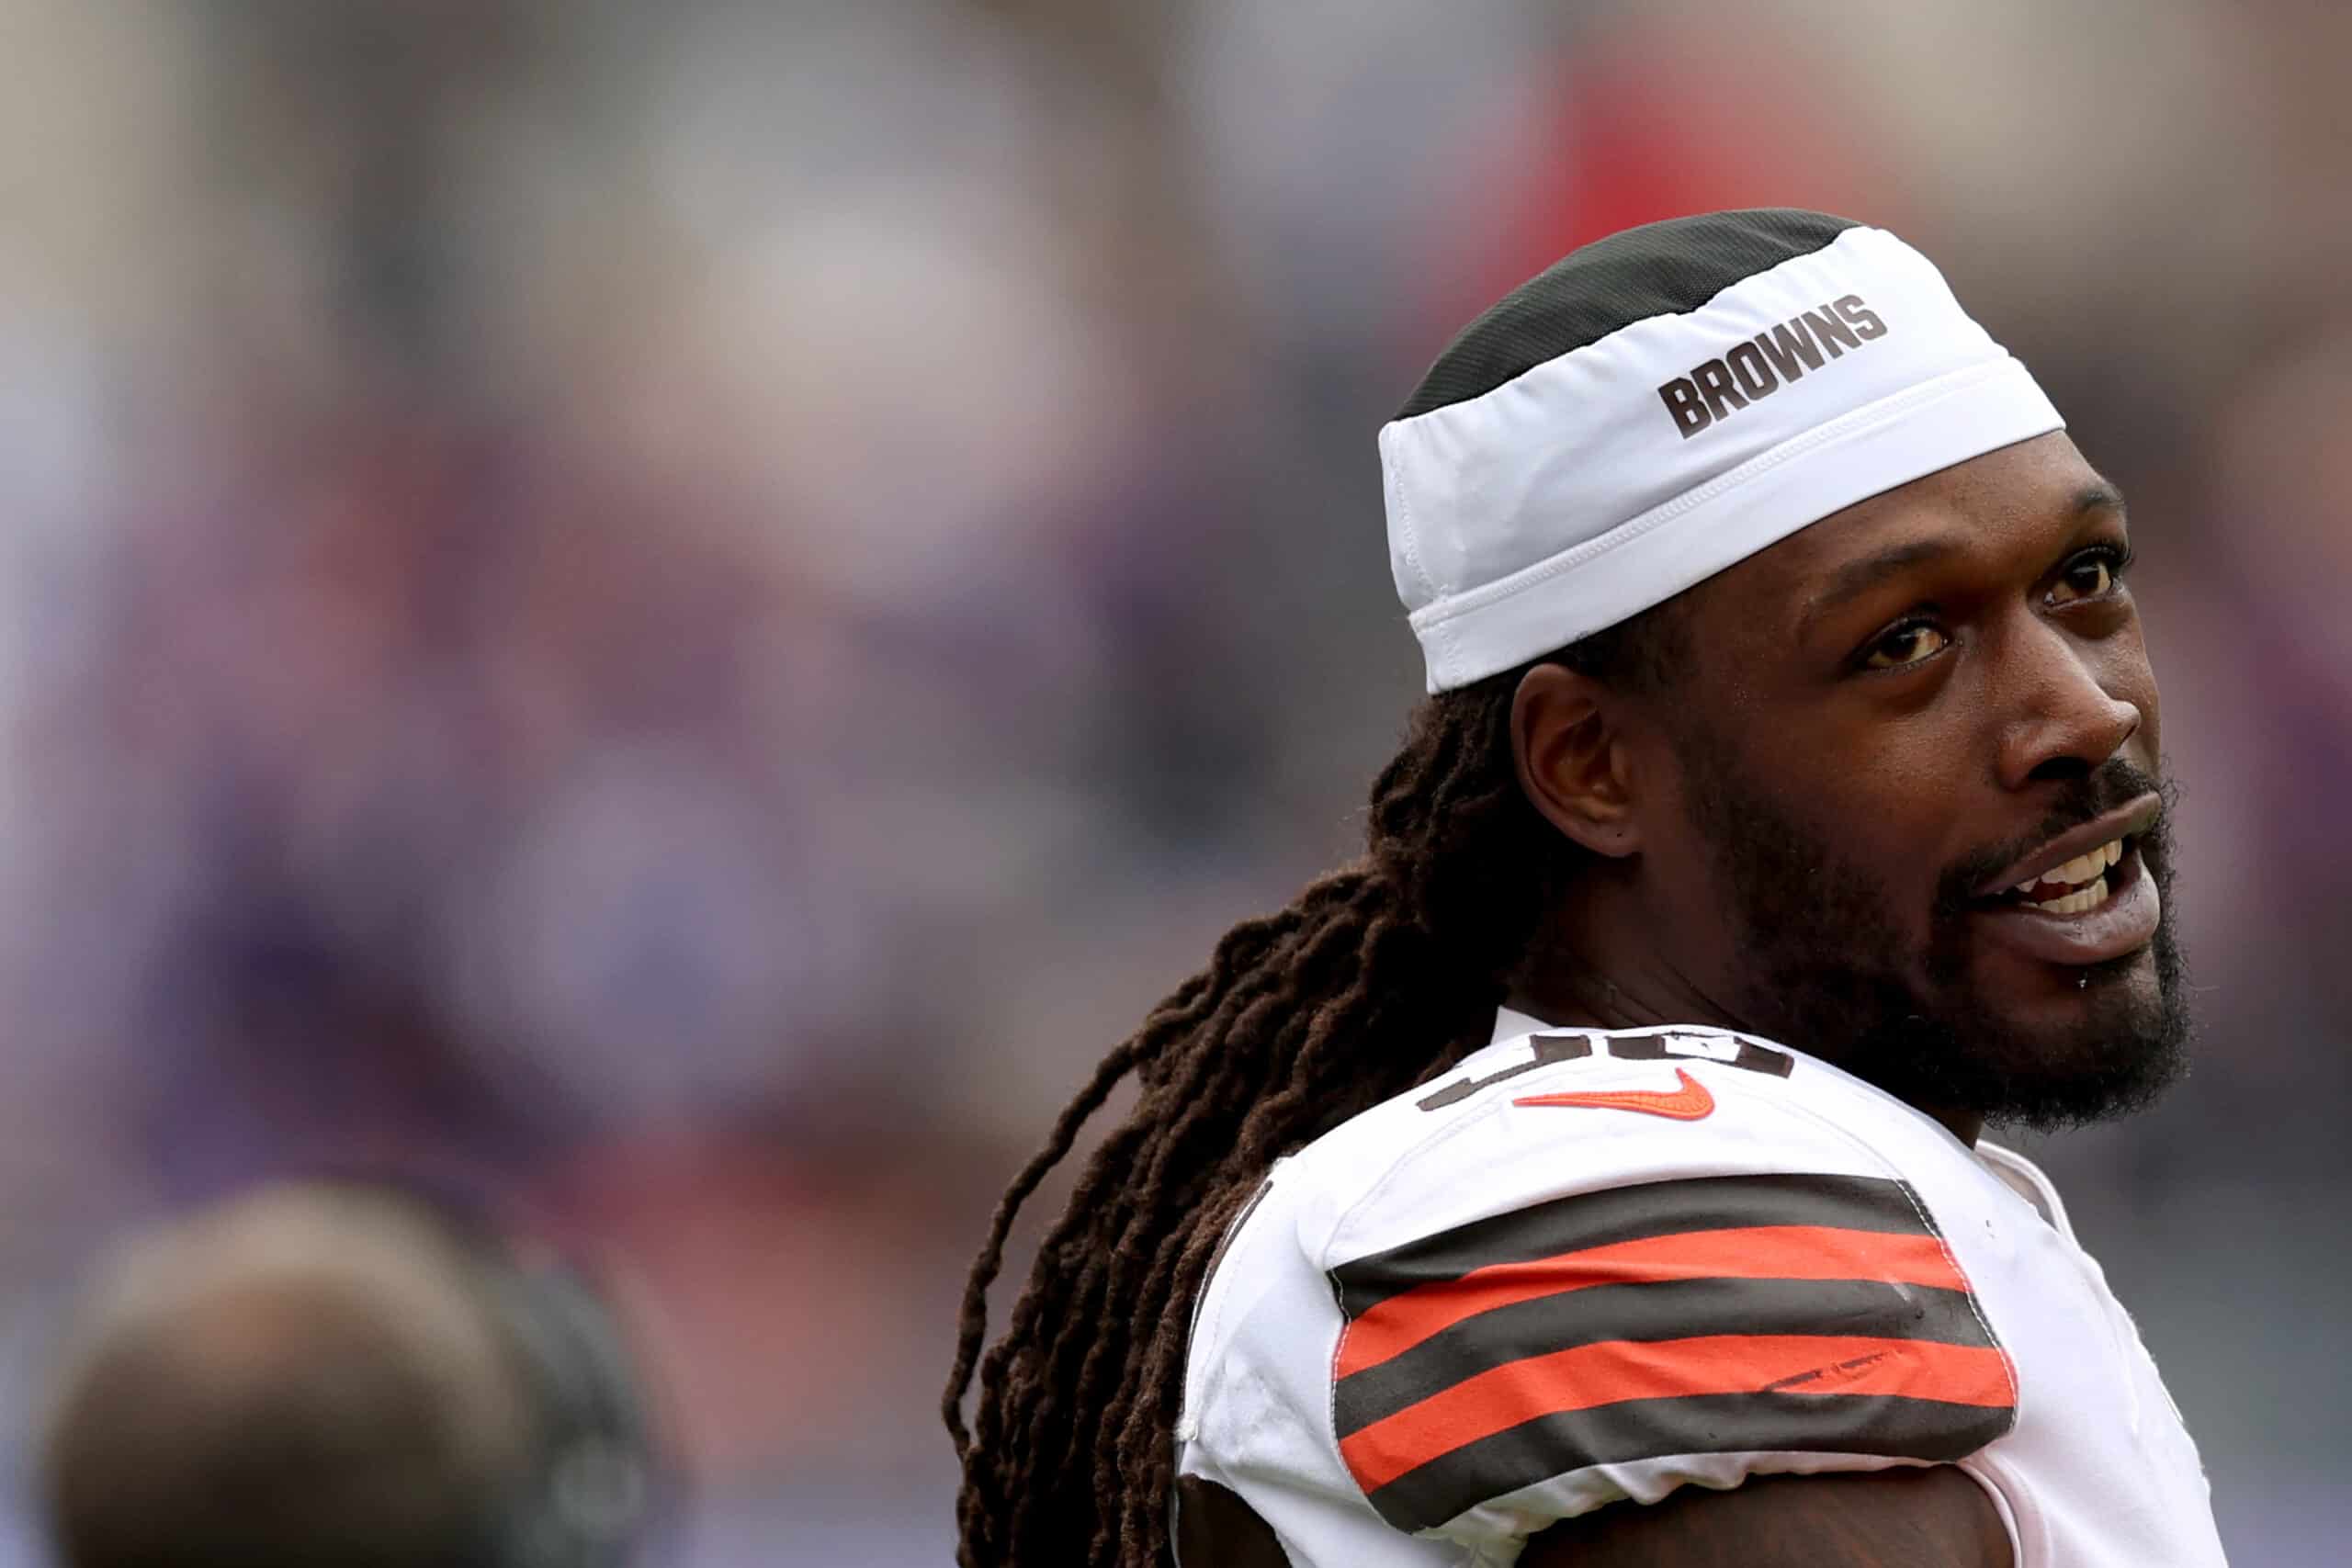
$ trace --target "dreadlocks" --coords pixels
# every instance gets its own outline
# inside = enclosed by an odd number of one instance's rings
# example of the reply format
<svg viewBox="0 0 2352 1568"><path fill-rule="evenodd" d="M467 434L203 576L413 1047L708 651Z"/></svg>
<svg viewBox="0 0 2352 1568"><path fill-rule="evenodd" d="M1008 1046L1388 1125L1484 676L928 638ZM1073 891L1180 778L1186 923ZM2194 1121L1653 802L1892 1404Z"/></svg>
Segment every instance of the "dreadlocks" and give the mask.
<svg viewBox="0 0 2352 1568"><path fill-rule="evenodd" d="M1530 665L1427 700L1372 789L1365 857L1314 883L1283 910L1238 925L1219 942L1206 968L1185 982L1103 1060L1003 1195L969 1279L943 1415L965 1469L958 1514L962 1568L1158 1568L1168 1561L1172 1450L1192 1303L1216 1245L1273 1161L1360 1112L1444 1071L1486 1042L1495 1010L1581 852L1539 817L1518 786L1509 727L1514 692ZM987 1297L1018 1209L1073 1145L1083 1124L1131 1072L1142 1089L1132 1113L1101 1144L1041 1248L1002 1337L985 1353ZM1615 685L1654 686L1675 658L1668 605L1572 645L1554 660ZM981 1393L968 1431L961 1409L976 1371Z"/></svg>

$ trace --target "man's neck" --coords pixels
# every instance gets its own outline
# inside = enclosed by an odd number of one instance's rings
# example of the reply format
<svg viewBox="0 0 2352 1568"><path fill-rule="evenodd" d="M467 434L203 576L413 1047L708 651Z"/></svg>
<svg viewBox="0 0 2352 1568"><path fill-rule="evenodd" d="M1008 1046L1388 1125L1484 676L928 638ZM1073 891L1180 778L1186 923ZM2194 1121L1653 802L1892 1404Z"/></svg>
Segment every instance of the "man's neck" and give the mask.
<svg viewBox="0 0 2352 1568"><path fill-rule="evenodd" d="M1779 1039L1782 1032L1758 1029L1707 998L1700 988L1674 982L1673 977L1629 974L1623 982L1585 965L1531 965L1514 983L1503 1005L1555 1027L1618 1030L1681 1024ZM1964 1145L1973 1147L1982 1133L1984 1118L1978 1113L1916 1104L1913 1108L1941 1124ZM1784 1041L1804 1050L1804 1041Z"/></svg>
<svg viewBox="0 0 2352 1568"><path fill-rule="evenodd" d="M1636 924L1625 919L1580 919L1573 909L1538 942L1536 953L1514 978L1510 1006L1561 1025L1619 1029L1679 1024L1755 1033L1766 1032L1662 956L1664 943L1624 940Z"/></svg>

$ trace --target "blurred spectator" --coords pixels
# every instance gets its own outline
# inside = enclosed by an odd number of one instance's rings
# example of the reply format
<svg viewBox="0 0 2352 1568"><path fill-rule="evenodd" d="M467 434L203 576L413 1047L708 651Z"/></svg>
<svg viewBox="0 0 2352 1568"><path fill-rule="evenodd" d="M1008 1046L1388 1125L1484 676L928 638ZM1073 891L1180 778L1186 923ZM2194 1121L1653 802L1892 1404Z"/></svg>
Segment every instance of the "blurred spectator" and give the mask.
<svg viewBox="0 0 2352 1568"><path fill-rule="evenodd" d="M510 1256L504 1245L407 1194L362 1186L288 1185L264 1190L138 1240L124 1248L76 1317L44 1440L45 1495L55 1540L69 1568L614 1568L630 1559L650 1483L639 1402L612 1322L576 1280Z"/></svg>

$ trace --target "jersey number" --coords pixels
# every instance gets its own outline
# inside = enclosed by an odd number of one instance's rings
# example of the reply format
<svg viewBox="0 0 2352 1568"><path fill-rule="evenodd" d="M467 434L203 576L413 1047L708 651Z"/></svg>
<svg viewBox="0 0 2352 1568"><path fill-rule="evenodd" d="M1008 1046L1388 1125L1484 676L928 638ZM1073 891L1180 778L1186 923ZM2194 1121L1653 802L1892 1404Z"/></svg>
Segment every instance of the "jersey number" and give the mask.
<svg viewBox="0 0 2352 1568"><path fill-rule="evenodd" d="M1597 1050L1614 1060L1643 1061L1701 1059L1786 1078L1793 1068L1792 1054L1749 1041L1714 1034L1692 1035L1663 1034L1604 1037L1584 1034L1541 1034L1531 1037L1531 1060L1481 1077L1461 1079L1442 1088L1416 1102L1425 1112L1444 1109L1487 1087L1552 1065L1589 1057Z"/></svg>

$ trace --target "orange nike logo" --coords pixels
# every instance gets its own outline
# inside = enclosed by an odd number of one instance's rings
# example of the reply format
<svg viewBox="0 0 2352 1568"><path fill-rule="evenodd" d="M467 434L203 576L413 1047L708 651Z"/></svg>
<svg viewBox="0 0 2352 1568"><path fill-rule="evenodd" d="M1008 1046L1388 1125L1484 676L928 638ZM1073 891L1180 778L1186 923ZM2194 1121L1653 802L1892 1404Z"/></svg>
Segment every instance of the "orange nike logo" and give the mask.
<svg viewBox="0 0 2352 1568"><path fill-rule="evenodd" d="M1625 1110L1686 1121L1702 1119L1714 1110L1714 1100L1704 1085L1691 1078L1685 1069L1676 1068L1679 1088L1673 1091L1599 1091L1524 1096L1512 1100L1515 1105L1534 1107L1574 1106Z"/></svg>

